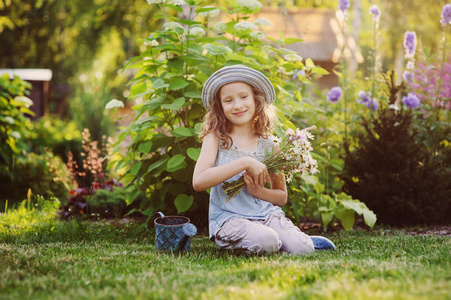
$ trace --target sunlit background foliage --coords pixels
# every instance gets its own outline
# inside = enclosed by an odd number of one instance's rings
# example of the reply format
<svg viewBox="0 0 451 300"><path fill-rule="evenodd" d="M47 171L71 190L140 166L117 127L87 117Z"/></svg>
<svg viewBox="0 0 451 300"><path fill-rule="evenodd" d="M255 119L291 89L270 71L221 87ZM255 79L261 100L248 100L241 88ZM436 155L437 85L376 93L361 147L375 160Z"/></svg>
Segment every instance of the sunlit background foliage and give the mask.
<svg viewBox="0 0 451 300"><path fill-rule="evenodd" d="M363 208L359 206L349 207L349 203L368 194L368 190L356 192L353 186L368 174L361 148L366 138L377 124L379 114L359 103L359 91L370 91L381 109L388 109L392 101L383 75L395 69L396 84L400 84L407 63L403 42L405 31L416 31L415 79L439 77L440 64L444 61L444 83L451 71L450 51L442 56L444 28L440 23L440 14L446 0L378 1L350 1L346 32L356 40L365 59L355 72L346 72L344 60L336 69L343 98L336 102L326 101L329 90L320 90L307 82L321 75L321 71L309 78L293 78L276 70L280 60L272 61L264 54L246 57L245 53L271 43L245 34L241 36L229 28L227 33L251 42L246 50L236 42L224 39L217 41L212 31L206 36L191 36L191 49L176 50L185 43L180 32L165 33L162 26L167 22L180 22L185 27L205 28L205 23L190 23L177 7L165 7L167 15L161 16L161 7L143 0L81 1L53 0L43 1L20 1L0 0L0 68L48 68L53 72L50 106L51 115L34 122L20 116L13 127L6 118L4 131L5 141L17 132L22 137L17 143L2 143L2 196L0 206L8 199L10 204L25 199L29 188L35 193L48 197L59 197L63 202L72 201L72 207L85 207L75 196L83 194L92 195L93 190L118 185L119 178L128 188L127 208L121 214L143 213L149 217L156 210L188 214L201 223L206 217L208 193L194 195L190 188L190 177L200 143L195 137L203 112L198 97L202 84L211 72L223 65L238 62L265 69L278 89L280 114L284 126L301 127L316 125L318 130L314 146L321 170L320 175L299 177L290 186L290 202L285 208L288 216L298 222L305 221L306 217L321 221L325 228L350 216L349 209L361 214ZM405 140L402 145L426 149L422 157L397 155L413 164L424 164L428 170L441 170L424 182L424 189L440 191L426 210L419 204L405 203L404 196L393 200L401 207L407 206L420 215L428 213L430 217L418 218L419 222L433 222L434 202L442 201L441 211L449 210L449 165L450 159L448 109L434 109L434 96L439 81L435 80L435 85L426 87L414 84L402 86L396 105L413 114L412 125L406 129L411 139ZM313 8L337 10L338 0L305 0L301 1L261 1L264 6L283 8ZM107 135L121 141L96 170L86 159L101 154L100 145ZM409 92L416 92L426 106L411 112L400 101ZM314 61L284 63L287 71L315 69ZM23 83L17 81L16 87L1 95L5 100L26 94ZM372 4L377 4L381 12L381 18L376 31L369 10ZM232 7L229 1L202 1L198 6ZM112 99L118 99L124 106L105 111L105 105ZM345 167L345 161L358 161L360 175ZM400 180L385 188L389 191L407 189L399 182L410 184ZM80 169L66 168L64 164L69 160L69 151ZM203 50L196 46L214 45L209 54L204 61ZM448 85L444 84L441 97L446 101ZM276 57L281 60L287 53L274 51ZM89 141L81 133L86 127L90 133ZM70 174L64 179L52 184L54 178ZM394 224L410 223L399 217ZM232 56L226 52L226 45L235 51ZM97 141L99 147L82 148ZM398 215L380 219L387 223ZM168 62L156 54L169 55ZM159 97L163 97L163 103L151 102ZM6 91L8 83L3 80L2 91ZM43 187L43 178L48 178L49 184ZM56 168L62 173L52 178ZM385 170L369 170L382 175ZM27 104L22 103L22 112L26 112ZM434 221L446 222L446 216ZM168 66L169 72L163 73L164 65ZM151 41L158 41L159 46L151 45ZM439 180L439 189L432 183ZM279 46L287 42L282 39ZM136 115L125 115L130 111ZM99 174L106 174L101 180Z"/></svg>

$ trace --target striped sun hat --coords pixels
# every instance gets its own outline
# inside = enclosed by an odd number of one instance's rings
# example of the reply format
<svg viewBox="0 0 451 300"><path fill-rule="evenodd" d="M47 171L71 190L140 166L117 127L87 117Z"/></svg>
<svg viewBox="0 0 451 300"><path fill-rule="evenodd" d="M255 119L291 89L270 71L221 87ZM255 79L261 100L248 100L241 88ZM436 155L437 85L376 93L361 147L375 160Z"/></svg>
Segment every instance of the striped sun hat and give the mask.
<svg viewBox="0 0 451 300"><path fill-rule="evenodd" d="M213 102L216 94L224 84L236 82L244 82L260 90L265 94L266 101L267 105L273 103L275 99L275 91L271 83L267 77L258 71L243 65L233 65L231 66L224 67L218 70L209 77L205 83L202 92L202 98L203 106L208 109Z"/></svg>

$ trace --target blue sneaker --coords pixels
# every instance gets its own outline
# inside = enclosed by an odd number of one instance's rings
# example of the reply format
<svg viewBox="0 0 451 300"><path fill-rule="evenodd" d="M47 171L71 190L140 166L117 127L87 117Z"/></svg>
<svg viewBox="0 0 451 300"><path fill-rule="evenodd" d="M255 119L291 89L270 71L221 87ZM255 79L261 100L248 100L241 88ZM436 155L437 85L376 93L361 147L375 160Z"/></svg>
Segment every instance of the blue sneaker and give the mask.
<svg viewBox="0 0 451 300"><path fill-rule="evenodd" d="M326 238L322 236L310 236L313 242L315 251L318 250L335 250L336 248L336 247L333 242Z"/></svg>

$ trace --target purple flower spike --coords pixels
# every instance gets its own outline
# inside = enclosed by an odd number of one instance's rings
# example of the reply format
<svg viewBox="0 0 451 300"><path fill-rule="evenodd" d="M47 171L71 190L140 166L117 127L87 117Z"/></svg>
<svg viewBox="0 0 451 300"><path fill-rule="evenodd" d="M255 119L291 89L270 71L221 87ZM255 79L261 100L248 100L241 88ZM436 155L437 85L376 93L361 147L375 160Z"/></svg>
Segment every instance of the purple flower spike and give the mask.
<svg viewBox="0 0 451 300"><path fill-rule="evenodd" d="M405 71L403 74L403 78L406 83L410 83L412 81L413 77L413 76L412 72L408 71Z"/></svg>
<svg viewBox="0 0 451 300"><path fill-rule="evenodd" d="M420 101L420 100L416 95L412 93L408 93L408 95L403 97L402 100L402 101L404 104L412 109L415 109L419 107L421 102Z"/></svg>
<svg viewBox="0 0 451 300"><path fill-rule="evenodd" d="M372 111L377 111L377 110L379 106L379 104L376 98L373 98L369 103L367 106L368 108L374 110Z"/></svg>
<svg viewBox="0 0 451 300"><path fill-rule="evenodd" d="M350 5L350 1L348 0L339 0L339 4L338 9L344 11L342 12L346 12L349 9Z"/></svg>
<svg viewBox="0 0 451 300"><path fill-rule="evenodd" d="M405 56L407 59L411 59L414 57L417 43L417 39L416 34L415 32L407 31L406 31L404 36L404 40L403 45L405 48Z"/></svg>
<svg viewBox="0 0 451 300"><path fill-rule="evenodd" d="M447 4L443 6L441 14L441 21L442 26L445 26L447 24L451 24L451 4Z"/></svg>
<svg viewBox="0 0 451 300"><path fill-rule="evenodd" d="M370 8L369 12L372 14L373 14L373 22L375 22L378 26L380 19L381 14L380 10L377 5L372 5Z"/></svg>
<svg viewBox="0 0 451 300"><path fill-rule="evenodd" d="M378 109L379 105L378 101L375 98L371 99L371 94L366 92L362 90L358 93L358 96L360 99L358 103L363 104L374 111L375 111Z"/></svg>
<svg viewBox="0 0 451 300"><path fill-rule="evenodd" d="M342 94L342 89L339 87L335 87L331 88L327 95L327 101L332 102L336 102L341 98Z"/></svg>
<svg viewBox="0 0 451 300"><path fill-rule="evenodd" d="M358 103L368 105L370 102L370 98L369 94L362 90L360 92L359 90L358 96L360 99Z"/></svg>

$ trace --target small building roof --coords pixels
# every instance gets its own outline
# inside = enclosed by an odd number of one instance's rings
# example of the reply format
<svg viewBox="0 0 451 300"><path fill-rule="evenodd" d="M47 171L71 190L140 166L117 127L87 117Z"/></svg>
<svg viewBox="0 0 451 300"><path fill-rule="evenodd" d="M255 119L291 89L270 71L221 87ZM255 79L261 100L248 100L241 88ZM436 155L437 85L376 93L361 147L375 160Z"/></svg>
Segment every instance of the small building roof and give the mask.
<svg viewBox="0 0 451 300"><path fill-rule="evenodd" d="M265 27L265 31L269 37L276 38L280 38L280 32L286 38L295 38L302 39L302 42L295 43L287 46L287 48L297 52L304 58L310 58L314 61L327 61L338 62L342 55L343 43L343 35L339 21L334 10L315 9L277 9L265 7L259 12L252 16L248 21L253 21L260 18L265 18L273 23L273 27ZM349 58L351 56L359 62L363 62L363 58L352 36L348 34L346 40L345 57Z"/></svg>
<svg viewBox="0 0 451 300"><path fill-rule="evenodd" d="M49 69L0 69L0 75L7 74L9 74L10 78L13 79L15 75L19 76L22 80L31 81L50 81L52 78L52 71Z"/></svg>

